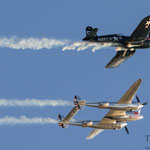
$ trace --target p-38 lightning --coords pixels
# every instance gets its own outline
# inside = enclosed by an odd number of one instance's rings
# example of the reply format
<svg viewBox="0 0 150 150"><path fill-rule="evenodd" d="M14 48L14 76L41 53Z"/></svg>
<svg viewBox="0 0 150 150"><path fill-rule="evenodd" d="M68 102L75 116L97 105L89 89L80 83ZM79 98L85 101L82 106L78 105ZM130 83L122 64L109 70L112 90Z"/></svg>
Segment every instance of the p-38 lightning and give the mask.
<svg viewBox="0 0 150 150"><path fill-rule="evenodd" d="M86 127L93 128L95 129L88 135L86 139L91 139L93 138L101 132L106 129L111 129L115 130L122 129L124 126L126 131L129 135L129 132L127 128L127 124L126 121L133 121L143 119L143 116L141 115L141 111L140 111L143 106L147 104L148 103L145 103L141 104L138 97L136 97L138 102L133 105L132 101L142 81L142 79L140 79L135 82L121 98L116 104L112 104L110 108L109 106L108 108L109 104L105 105L104 102L101 106L103 105L103 108L110 109L110 111L105 115L101 121L84 120L80 121L76 121L72 120L72 119L81 108L81 107L86 106L90 106L95 107L95 106L99 108L99 103L98 105L92 104L88 104L84 101L80 101L76 100L79 98L76 96L75 95L74 100L75 106L74 107L64 119L63 116L59 114L58 116L59 122L59 126L63 127L61 128L66 128L68 124L69 125L80 126L84 128Z"/></svg>
<svg viewBox="0 0 150 150"><path fill-rule="evenodd" d="M86 37L82 40L85 41L90 42L97 43L101 45L107 45L115 47L117 47L116 49L117 53L113 59L106 65L106 68L113 68L118 66L122 63L127 59L134 55L134 54L136 51L136 49L140 49L149 48L150 46L150 36L149 31L150 33L150 16L148 16L143 19L134 31L130 36L125 36L121 34L115 34L107 35L97 36L98 28L94 28L90 27L91 26L86 27ZM148 35L149 34L149 38L148 36L147 38Z"/></svg>

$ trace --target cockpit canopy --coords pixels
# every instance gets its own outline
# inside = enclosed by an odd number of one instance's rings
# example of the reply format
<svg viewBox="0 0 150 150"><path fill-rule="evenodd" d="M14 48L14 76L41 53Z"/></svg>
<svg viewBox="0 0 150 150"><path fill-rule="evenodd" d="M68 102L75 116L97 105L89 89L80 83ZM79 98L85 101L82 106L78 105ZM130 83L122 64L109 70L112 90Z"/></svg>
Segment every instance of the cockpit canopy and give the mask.
<svg viewBox="0 0 150 150"><path fill-rule="evenodd" d="M120 33L116 34L119 36L123 36L124 35Z"/></svg>

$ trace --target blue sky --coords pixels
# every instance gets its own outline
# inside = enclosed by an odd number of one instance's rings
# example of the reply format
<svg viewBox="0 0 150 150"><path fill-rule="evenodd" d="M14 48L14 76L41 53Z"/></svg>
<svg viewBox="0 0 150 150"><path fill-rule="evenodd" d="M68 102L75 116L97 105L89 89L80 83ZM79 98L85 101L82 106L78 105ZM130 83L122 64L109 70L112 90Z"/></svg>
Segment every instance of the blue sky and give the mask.
<svg viewBox="0 0 150 150"><path fill-rule="evenodd" d="M114 48L104 48L94 53L89 49L80 52L74 51L62 51L62 47L58 47L51 49L42 49L34 52L32 49L18 50L3 47L5 48L0 48L0 98L13 99L24 99L28 98L47 99L60 99L72 101L75 94L81 95L79 96L90 101L117 101L125 92L137 79L142 78L143 82L138 92L138 94L142 102L149 101L150 72L149 68L150 54L149 49L143 50L138 50L132 58L116 69L106 69L104 67L115 54ZM89 25L100 28L98 34L106 34L121 33L126 35L130 35L142 19L150 14L149 6L150 2L147 0L140 1L134 0L128 0L124 1L116 0L111 1L109 0L81 0L60 0L0 0L0 37L10 37L15 36L23 38L44 38L66 39L74 41L80 41L85 35L85 27ZM70 126L67 130L63 130L56 125L27 125L5 126L0 126L0 148L7 150L11 149L18 150L27 150L71 149L73 150L78 149L120 149L124 150L129 149L135 149L140 150L145 149L145 145L150 145L150 143L146 143L145 134L150 134L149 123L149 113L150 115L149 104L142 109L142 113L145 119L135 122L129 122L128 127L131 135L127 135L124 129L117 131L106 131L97 136L96 138L87 142L85 138L92 129L85 129L78 127L74 127ZM18 117L22 115L29 117L50 117L55 119L59 113L66 115L72 108L67 106L65 107L45 107L41 108L31 107L26 108L12 107L0 107L0 117L9 116ZM107 111L90 108L86 108L77 114L76 119L88 119L99 120L104 116Z"/></svg>

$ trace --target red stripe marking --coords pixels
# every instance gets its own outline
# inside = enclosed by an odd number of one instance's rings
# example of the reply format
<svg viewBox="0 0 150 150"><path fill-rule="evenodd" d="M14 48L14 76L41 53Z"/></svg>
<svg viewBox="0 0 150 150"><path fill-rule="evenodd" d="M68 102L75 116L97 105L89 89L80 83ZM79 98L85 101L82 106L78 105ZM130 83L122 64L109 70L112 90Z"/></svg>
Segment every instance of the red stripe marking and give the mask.
<svg viewBox="0 0 150 150"><path fill-rule="evenodd" d="M133 113L136 115L138 115L138 112Z"/></svg>

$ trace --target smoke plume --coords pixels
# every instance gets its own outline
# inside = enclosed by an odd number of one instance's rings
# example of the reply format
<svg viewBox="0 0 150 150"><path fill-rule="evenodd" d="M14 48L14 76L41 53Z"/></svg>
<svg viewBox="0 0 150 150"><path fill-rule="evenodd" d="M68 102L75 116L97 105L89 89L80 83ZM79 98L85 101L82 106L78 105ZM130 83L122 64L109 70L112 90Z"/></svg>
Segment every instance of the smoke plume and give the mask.
<svg viewBox="0 0 150 150"><path fill-rule="evenodd" d="M28 38L10 37L11 38L5 37L0 37L0 48L9 48L19 50L23 50L28 49L33 50L50 49L54 48L61 47L62 51L69 50L73 50L82 51L86 49L91 48L93 53L94 52L97 50L107 46L111 46L108 44L100 44L92 42L72 42L69 40L64 39L60 40L61 39L47 38L36 38L32 37Z"/></svg>
<svg viewBox="0 0 150 150"><path fill-rule="evenodd" d="M54 107L59 106L71 106L74 104L70 101L60 100L47 100L31 99L20 100L18 99L0 99L0 107L13 107L17 106L22 107L39 107L50 106Z"/></svg>
<svg viewBox="0 0 150 150"><path fill-rule="evenodd" d="M38 124L42 125L51 124L57 124L58 122L57 120L50 118L45 118L39 117L29 118L25 116L21 116L18 118L10 116L5 116L4 118L0 118L0 126L5 125L25 125Z"/></svg>

